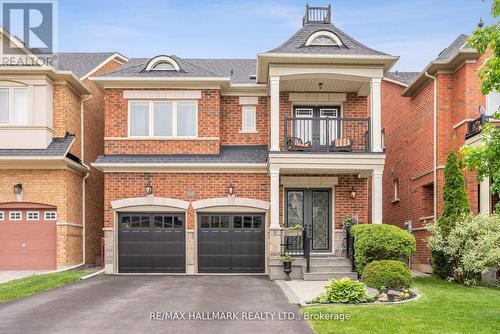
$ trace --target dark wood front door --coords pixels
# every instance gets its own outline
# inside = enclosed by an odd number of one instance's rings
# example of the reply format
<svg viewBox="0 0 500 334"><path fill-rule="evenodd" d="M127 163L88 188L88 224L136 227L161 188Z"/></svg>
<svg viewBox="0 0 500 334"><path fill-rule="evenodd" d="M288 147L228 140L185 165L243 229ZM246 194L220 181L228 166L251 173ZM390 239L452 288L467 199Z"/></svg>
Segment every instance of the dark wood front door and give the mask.
<svg viewBox="0 0 500 334"><path fill-rule="evenodd" d="M288 189L286 192L286 225L291 226L297 224L303 225L311 239L310 247L312 252L331 252L331 191L323 189Z"/></svg>

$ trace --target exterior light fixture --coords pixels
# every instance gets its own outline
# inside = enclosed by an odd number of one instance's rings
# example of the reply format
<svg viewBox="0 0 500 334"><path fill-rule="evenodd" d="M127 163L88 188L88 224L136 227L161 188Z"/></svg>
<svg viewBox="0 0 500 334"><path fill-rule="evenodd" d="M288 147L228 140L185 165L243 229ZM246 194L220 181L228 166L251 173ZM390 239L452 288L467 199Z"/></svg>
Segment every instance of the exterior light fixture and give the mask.
<svg viewBox="0 0 500 334"><path fill-rule="evenodd" d="M229 183L227 187L228 195L231 196L234 194L234 187L232 183Z"/></svg>
<svg viewBox="0 0 500 334"><path fill-rule="evenodd" d="M17 184L15 185L14 186L14 194L17 195L21 195L22 193L22 184Z"/></svg>
<svg viewBox="0 0 500 334"><path fill-rule="evenodd" d="M349 193L349 197L354 200L356 197L356 193L357 195L356 189L353 187L355 186L353 186L350 191Z"/></svg>
<svg viewBox="0 0 500 334"><path fill-rule="evenodd" d="M317 85L319 86L319 90L322 90L323 86L323 83L321 82Z"/></svg>
<svg viewBox="0 0 500 334"><path fill-rule="evenodd" d="M153 187L152 185L148 183L145 187L145 191L147 196L151 196L153 192Z"/></svg>

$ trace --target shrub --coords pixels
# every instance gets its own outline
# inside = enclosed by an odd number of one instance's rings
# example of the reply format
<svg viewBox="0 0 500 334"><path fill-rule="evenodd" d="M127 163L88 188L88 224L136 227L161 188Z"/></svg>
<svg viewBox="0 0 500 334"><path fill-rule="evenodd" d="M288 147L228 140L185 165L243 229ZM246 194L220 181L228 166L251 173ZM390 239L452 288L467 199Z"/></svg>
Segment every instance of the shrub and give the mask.
<svg viewBox="0 0 500 334"><path fill-rule="evenodd" d="M329 285L325 287L326 291L314 299L313 302L322 303L364 303L372 300L371 299L366 290L365 284L357 281L353 281L346 277L339 280L331 280Z"/></svg>
<svg viewBox="0 0 500 334"><path fill-rule="evenodd" d="M406 231L395 226L382 224L365 224L352 227L355 238L355 260L356 270L361 274L364 268L369 262L377 260L399 260L404 262L408 260L411 255L416 251L416 244L415 237Z"/></svg>
<svg viewBox="0 0 500 334"><path fill-rule="evenodd" d="M452 278L460 283L468 285L474 285L478 283L480 278L480 274L487 271L488 267L500 267L500 215L496 214L491 216L483 215L475 216L465 215L455 221L448 233L444 233L437 225L433 224L427 227L431 234L428 240L429 247L433 252L437 251L443 253L449 260Z"/></svg>
<svg viewBox="0 0 500 334"><path fill-rule="evenodd" d="M362 281L368 286L373 288L380 289L383 287L395 289L402 289L409 288L412 283L412 277L410 271L405 263L395 260L380 260L371 262L364 268L362 276Z"/></svg>

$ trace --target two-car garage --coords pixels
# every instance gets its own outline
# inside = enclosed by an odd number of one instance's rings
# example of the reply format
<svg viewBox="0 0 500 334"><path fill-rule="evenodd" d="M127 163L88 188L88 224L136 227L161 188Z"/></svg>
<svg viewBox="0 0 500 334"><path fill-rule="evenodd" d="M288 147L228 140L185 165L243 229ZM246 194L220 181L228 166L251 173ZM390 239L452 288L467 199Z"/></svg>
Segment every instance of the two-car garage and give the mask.
<svg viewBox="0 0 500 334"><path fill-rule="evenodd" d="M197 213L197 273L265 273L265 215L260 213ZM137 213L119 213L118 218L118 260L120 273L186 273L186 220L185 213L161 213L149 212Z"/></svg>

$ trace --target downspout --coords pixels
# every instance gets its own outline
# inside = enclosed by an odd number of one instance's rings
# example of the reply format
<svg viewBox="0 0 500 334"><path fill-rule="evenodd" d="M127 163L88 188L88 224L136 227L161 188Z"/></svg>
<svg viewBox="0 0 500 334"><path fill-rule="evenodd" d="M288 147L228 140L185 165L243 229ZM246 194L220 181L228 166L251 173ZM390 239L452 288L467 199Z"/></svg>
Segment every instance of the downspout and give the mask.
<svg viewBox="0 0 500 334"><path fill-rule="evenodd" d="M93 96L91 95L81 101L80 115L81 119L81 132L80 136L81 152L81 164L88 170L82 180L82 262L78 264L58 270L55 272L67 271L85 265L86 261L85 256L86 258L86 180L90 174L90 167L85 164L84 157L85 157L84 150L84 103L90 100Z"/></svg>
<svg viewBox="0 0 500 334"><path fill-rule="evenodd" d="M437 78L431 75L426 71L423 73L429 78L433 79L434 83L434 87L433 120L433 186L434 189L433 194L433 205L434 209L433 211L434 219L437 220Z"/></svg>

